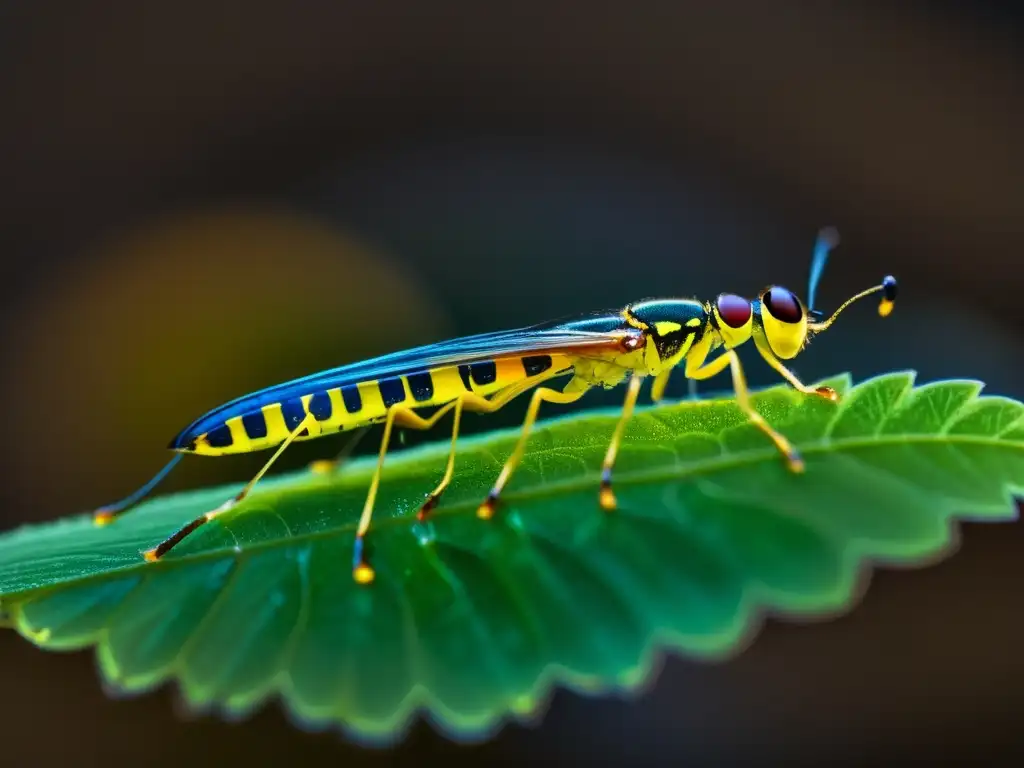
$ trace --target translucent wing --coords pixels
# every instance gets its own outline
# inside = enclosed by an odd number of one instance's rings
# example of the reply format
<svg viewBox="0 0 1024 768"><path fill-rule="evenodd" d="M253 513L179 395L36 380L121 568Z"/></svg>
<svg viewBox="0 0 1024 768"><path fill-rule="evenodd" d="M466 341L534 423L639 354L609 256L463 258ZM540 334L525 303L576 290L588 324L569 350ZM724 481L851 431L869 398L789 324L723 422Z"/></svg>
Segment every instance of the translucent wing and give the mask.
<svg viewBox="0 0 1024 768"><path fill-rule="evenodd" d="M449 365L461 364L500 357L567 349L582 351L588 348L610 348L619 344L628 327L621 315L611 313L505 331L469 336L407 350L340 367L303 378L282 386L314 384L314 389L328 388Z"/></svg>
<svg viewBox="0 0 1024 768"><path fill-rule="evenodd" d="M601 349L615 348L631 330L619 312L608 312L512 330L464 337L414 348L339 367L270 387L234 400L200 417L181 434L190 434L205 424L216 424L238 415L257 410L263 406L303 395L372 380L413 373L436 368L504 357L565 350L581 355Z"/></svg>

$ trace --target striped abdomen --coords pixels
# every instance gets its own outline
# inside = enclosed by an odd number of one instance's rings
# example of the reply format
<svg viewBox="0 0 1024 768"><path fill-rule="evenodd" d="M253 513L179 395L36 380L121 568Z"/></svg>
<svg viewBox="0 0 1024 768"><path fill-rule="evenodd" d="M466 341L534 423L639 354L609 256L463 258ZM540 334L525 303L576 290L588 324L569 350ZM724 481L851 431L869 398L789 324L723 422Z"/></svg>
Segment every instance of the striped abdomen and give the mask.
<svg viewBox="0 0 1024 768"><path fill-rule="evenodd" d="M524 379L555 370L562 371L571 368L573 359L564 354L513 357L441 367L345 384L317 391L303 391L293 382L233 402L200 418L180 434L171 445L172 449L206 455L221 455L251 452L279 445L310 413L316 420L312 428L296 439L306 439L347 430L381 421L392 406L421 407L444 405L468 390L481 395L490 395Z"/></svg>

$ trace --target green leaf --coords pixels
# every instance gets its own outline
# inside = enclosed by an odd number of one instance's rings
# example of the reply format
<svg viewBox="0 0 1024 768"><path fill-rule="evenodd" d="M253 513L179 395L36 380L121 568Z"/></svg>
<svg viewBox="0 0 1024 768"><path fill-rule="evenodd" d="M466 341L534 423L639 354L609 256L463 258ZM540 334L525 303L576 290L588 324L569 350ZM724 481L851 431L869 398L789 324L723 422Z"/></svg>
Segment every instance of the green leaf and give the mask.
<svg viewBox="0 0 1024 768"><path fill-rule="evenodd" d="M354 584L350 573L353 533L373 464L359 460L335 478L300 472L265 480L237 510L201 530L162 562L145 564L138 555L186 520L217 506L238 488L218 488L154 499L108 528L94 528L87 516L26 528L0 536L0 603L6 622L32 641L50 650L96 646L103 676L116 690L136 692L176 679L188 704L241 716L277 692L297 721L310 726L338 725L362 741L399 738L417 707L454 737L483 738L508 717L528 719L539 713L554 683L589 691L636 688L649 674L657 650L668 648L701 659L737 652L764 615L826 616L851 607L867 564L924 564L952 550L955 515L989 521L1016 519L1011 493L1024 487L1024 404L981 394L977 381L945 381L914 388L912 374L898 372L851 387L847 376L828 382L844 395L839 405L779 387L756 395L756 408L803 450L808 471L794 476L731 400L691 401L639 410L628 429L615 475L620 510L604 514L596 504L597 472L616 414L591 411L547 423L532 436L527 456L493 521L480 521L473 513L512 447L514 432L500 432L461 442L456 479L429 524L415 522L414 512L443 469L446 443L395 454L388 461L369 543L379 579L369 588Z"/></svg>

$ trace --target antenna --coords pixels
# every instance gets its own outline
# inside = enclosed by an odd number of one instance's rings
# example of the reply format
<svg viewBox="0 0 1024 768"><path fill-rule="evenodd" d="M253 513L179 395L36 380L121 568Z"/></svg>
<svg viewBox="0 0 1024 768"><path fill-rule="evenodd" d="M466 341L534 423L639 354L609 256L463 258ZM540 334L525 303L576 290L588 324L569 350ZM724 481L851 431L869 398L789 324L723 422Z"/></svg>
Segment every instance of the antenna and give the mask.
<svg viewBox="0 0 1024 768"><path fill-rule="evenodd" d="M814 309L817 288L824 270L830 251L839 244L839 233L834 227L825 227L819 231L814 248L808 287L807 301L808 311L812 316L822 314Z"/></svg>

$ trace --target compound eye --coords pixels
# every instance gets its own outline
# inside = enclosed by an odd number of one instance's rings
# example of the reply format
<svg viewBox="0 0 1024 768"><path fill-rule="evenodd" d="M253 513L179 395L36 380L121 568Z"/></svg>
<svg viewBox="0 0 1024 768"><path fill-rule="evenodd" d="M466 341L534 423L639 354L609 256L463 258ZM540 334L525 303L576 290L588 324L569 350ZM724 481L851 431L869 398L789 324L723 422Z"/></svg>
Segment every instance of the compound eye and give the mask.
<svg viewBox="0 0 1024 768"><path fill-rule="evenodd" d="M731 328L738 329L744 327L750 319L752 311L750 301L740 296L732 294L722 294L717 298L716 305L718 313L723 322Z"/></svg>
<svg viewBox="0 0 1024 768"><path fill-rule="evenodd" d="M765 293L762 299L762 303L772 317L784 323L791 324L799 323L803 318L803 310L799 301L793 293L784 288L775 286Z"/></svg>

